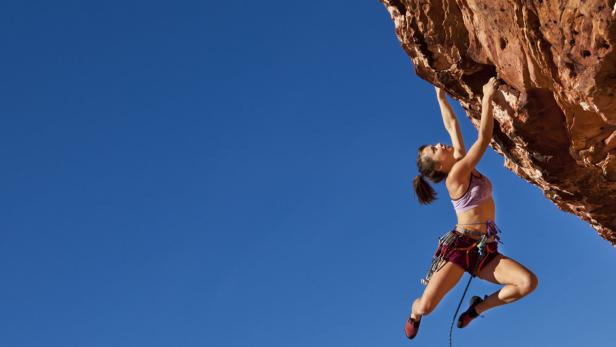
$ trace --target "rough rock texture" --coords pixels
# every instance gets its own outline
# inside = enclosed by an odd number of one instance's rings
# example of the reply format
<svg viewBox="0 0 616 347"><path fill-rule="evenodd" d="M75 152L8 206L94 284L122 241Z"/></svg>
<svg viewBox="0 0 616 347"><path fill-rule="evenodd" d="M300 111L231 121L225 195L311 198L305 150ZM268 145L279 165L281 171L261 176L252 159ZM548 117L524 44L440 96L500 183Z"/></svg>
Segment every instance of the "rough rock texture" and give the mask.
<svg viewBox="0 0 616 347"><path fill-rule="evenodd" d="M395 24L396 33L404 49L412 59L417 75L429 82L444 89L461 104L476 127L479 123L482 86L490 77L497 76L503 81L494 100L495 129L492 147L505 157L505 166L519 176L541 188L547 197L563 210L573 213L591 224L603 238L616 245L616 53L616 0L562 0L490 0L379 0L385 5Z"/></svg>

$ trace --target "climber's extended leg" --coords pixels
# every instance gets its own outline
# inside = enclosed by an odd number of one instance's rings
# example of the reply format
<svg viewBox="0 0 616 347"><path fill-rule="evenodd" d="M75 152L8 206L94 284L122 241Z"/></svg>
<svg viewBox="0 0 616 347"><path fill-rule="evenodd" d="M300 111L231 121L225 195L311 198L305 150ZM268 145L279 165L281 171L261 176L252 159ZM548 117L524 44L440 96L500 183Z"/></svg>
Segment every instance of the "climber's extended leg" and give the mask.
<svg viewBox="0 0 616 347"><path fill-rule="evenodd" d="M412 338L416 333L418 325L412 323L418 322L422 315L426 315L432 312L447 292L449 292L458 282L464 273L464 269L458 265L451 262L446 262L438 271L434 272L421 297L417 299L413 302L411 315L406 323L405 330L407 337ZM411 319L415 322L410 321Z"/></svg>
<svg viewBox="0 0 616 347"><path fill-rule="evenodd" d="M426 315L433 311L441 300L458 282L464 273L464 269L457 264L448 261L439 270L432 274L430 281L424 290L423 294L413 302L411 317L416 318L420 316Z"/></svg>
<svg viewBox="0 0 616 347"><path fill-rule="evenodd" d="M412 316L417 319L417 316L426 315L432 312L447 292L448 292L457 284L464 273L464 270L458 265L451 262L446 262L441 269L435 272L432 276L421 297L414 302Z"/></svg>

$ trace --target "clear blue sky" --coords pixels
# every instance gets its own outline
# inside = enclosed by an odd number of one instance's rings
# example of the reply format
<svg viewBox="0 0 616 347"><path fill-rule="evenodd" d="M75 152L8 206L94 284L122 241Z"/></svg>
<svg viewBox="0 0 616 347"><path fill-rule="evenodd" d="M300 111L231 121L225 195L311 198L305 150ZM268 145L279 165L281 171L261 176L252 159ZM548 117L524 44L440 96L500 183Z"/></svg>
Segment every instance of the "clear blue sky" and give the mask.
<svg viewBox="0 0 616 347"><path fill-rule="evenodd" d="M412 300L424 289L418 282L427 269L438 237L455 224L454 212L440 185L441 200L421 208L412 195L416 148L423 143L447 141L431 86L416 76L395 35L389 15L377 0L353 3L322 1L286 2L222 1L210 2L110 1L97 3L73 1L4 1L0 7L3 49L0 85L1 214L0 261L0 345L9 347L214 346L226 347L407 346L402 328ZM488 312L467 329L455 331L455 345L491 346L495 338L500 346L606 346L612 344L616 251L586 224L553 206L540 190L505 170L502 158L490 149L478 167L494 182L498 223L504 231L502 251L531 268L541 279L537 291L523 301ZM425 320L413 346L445 346L449 325L465 282L461 282ZM456 105L467 144L475 140L476 132ZM470 294L486 294L498 287L474 280Z"/></svg>

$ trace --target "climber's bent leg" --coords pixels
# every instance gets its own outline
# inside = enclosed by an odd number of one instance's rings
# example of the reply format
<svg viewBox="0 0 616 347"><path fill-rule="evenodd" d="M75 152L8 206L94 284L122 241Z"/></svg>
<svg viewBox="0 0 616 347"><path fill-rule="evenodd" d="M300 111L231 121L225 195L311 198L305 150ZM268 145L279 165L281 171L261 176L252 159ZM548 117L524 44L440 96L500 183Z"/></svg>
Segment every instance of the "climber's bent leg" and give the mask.
<svg viewBox="0 0 616 347"><path fill-rule="evenodd" d="M495 283L504 285L500 290L488 296L480 303L475 306L475 310L479 314L491 308L513 302L531 293L538 286L538 280L535 274L516 261L501 254L500 254L484 266L478 274L479 278Z"/></svg>

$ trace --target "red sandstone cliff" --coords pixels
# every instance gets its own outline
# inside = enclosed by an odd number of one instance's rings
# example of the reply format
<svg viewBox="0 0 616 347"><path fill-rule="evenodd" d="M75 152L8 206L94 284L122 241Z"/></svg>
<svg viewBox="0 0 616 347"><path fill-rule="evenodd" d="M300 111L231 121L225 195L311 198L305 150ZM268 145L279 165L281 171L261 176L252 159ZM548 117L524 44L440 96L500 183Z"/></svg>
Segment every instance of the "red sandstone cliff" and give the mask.
<svg viewBox="0 0 616 347"><path fill-rule="evenodd" d="M519 176L541 188L547 197L563 210L573 213L591 224L603 238L616 245L616 53L616 0L580 0L576 1L536 0L483 1L467 0L379 0L385 5L395 24L396 33L404 49L411 58L418 76L435 85L442 87L461 104L474 124L478 126L482 85L491 77L497 75L505 83L499 87L494 103L495 130L492 147L505 158L505 166Z"/></svg>

